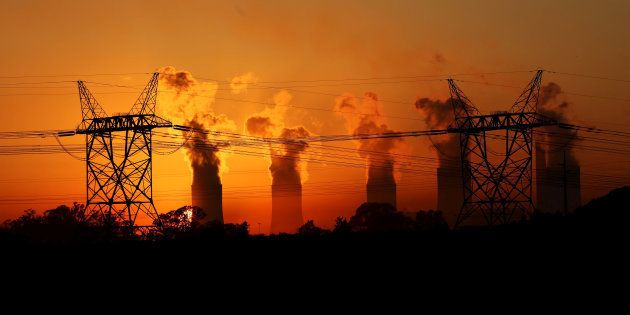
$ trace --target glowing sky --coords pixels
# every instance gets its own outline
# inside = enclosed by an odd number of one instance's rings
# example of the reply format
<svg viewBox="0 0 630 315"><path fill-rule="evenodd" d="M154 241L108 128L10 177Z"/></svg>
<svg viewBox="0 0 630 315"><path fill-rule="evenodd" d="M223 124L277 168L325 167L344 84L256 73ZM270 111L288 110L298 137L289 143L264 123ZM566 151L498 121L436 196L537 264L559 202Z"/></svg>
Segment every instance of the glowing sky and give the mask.
<svg viewBox="0 0 630 315"><path fill-rule="evenodd" d="M485 73L542 68L559 72L582 73L625 79L630 78L630 2L626 1L22 1L0 1L0 109L2 120L0 131L73 129L81 119L76 84L68 81L81 80L133 86L136 90L86 83L108 113L126 112L150 77L147 73L168 65L191 72L199 81L219 83L212 110L233 120L237 132L245 132L245 119L263 111L281 89L249 87L236 95L228 82L237 76L250 74L262 85L288 87L292 106L285 111L285 126L303 126L317 135L347 134L344 118L333 111L336 96L348 93L359 96L372 91L380 98L385 122L392 130L425 130L422 114L413 108L417 97L447 98L447 83L418 75ZM85 164L65 154L0 157L0 221L14 216L28 208L46 209L62 203L84 200ZM225 221L232 222L248 221L256 233L260 222L263 233L270 227L269 159L233 154L227 158L228 171L223 175ZM349 216L364 199L365 169L308 163L308 179L304 185L304 217L329 228L337 216ZM630 99L628 83L589 79L546 73L543 82L554 81L573 94L563 96L572 104L571 116L579 123L617 130L629 129L630 105L628 101L585 97L578 94ZM190 173L182 152L154 157L154 195L158 209L163 212L190 203ZM423 174L399 174L399 209L411 210L435 208L435 176L429 171ZM521 90L462 82L460 86L482 111L508 109ZM630 163L625 156L578 151L584 172L626 176L630 170ZM520 73L457 77L466 80L524 87L533 73ZM435 157L426 139L405 139L404 154ZM601 194L612 187L593 185L583 187L583 201ZM341 81L294 82L301 80L396 77L388 80ZM55 144L53 138L4 143L0 144ZM55 82L15 87L5 83L50 81ZM85 140L78 135L63 142L81 144ZM10 78L10 76L51 75L47 77ZM338 143L340 147L355 148L355 143ZM118 73L122 75L92 76L88 74Z"/></svg>

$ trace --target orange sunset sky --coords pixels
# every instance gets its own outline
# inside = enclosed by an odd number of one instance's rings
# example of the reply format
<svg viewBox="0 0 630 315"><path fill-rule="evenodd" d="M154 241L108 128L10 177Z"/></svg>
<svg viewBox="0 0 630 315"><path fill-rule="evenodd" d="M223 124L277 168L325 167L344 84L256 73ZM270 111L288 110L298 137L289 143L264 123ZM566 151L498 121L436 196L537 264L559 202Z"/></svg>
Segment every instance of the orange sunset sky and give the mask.
<svg viewBox="0 0 630 315"><path fill-rule="evenodd" d="M413 102L420 97L445 100L449 94L444 75L452 74L462 89L483 113L508 109L534 74L526 71L541 68L555 72L587 74L620 79L620 81L602 80L545 72L542 83L557 82L566 93L560 98L570 103L569 115L576 124L630 131L630 32L630 1L205 1L20 1L4 0L0 2L0 95L1 131L75 129L82 117L75 80L83 80L108 113L127 112L154 71L167 66L190 73L205 88L200 90L196 105L231 119L233 132L244 133L246 118L266 110L281 98L288 101L281 119L285 127L303 126L316 135L348 134L344 118L334 111L336 97L348 93L361 98L367 92L378 94L382 122L394 131L427 130L422 113L416 110ZM28 155L0 155L0 220L12 218L29 208L47 210L60 204L85 201L85 164L64 153ZM331 227L338 216L350 217L365 198L365 170L362 158L352 154L345 158L359 168L309 161L306 167L308 178L303 180L304 216L320 226ZM271 213L269 158L231 153L225 157L223 176L225 222L249 221L253 232L268 231ZM416 173L398 172L398 209L413 211L436 208L435 152L427 138L406 138L396 153L425 158L415 161ZM190 203L191 174L183 151L168 155L153 155L154 197L158 211L165 212ZM583 173L582 202L630 182L630 159L626 155L577 150ZM174 95L160 85L158 114L168 118ZM0 140L0 145L56 144L54 138L19 140ZM253 82L236 92L229 83L239 75ZM82 135L62 139L64 145L84 144ZM331 148L307 153L314 157L336 154ZM356 142L326 143L326 145L355 149ZM616 179L612 183L590 178L601 173Z"/></svg>

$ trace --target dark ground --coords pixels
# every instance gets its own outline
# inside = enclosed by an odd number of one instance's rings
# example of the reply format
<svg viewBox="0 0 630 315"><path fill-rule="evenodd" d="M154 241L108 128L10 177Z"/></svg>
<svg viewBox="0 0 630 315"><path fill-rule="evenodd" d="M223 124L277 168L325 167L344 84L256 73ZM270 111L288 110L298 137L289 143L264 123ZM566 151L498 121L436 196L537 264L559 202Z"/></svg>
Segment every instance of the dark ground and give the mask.
<svg viewBox="0 0 630 315"><path fill-rule="evenodd" d="M342 291L345 286L392 286L413 288L436 282L446 286L453 281L463 281L479 290L489 282L499 284L518 284L538 286L538 290L552 289L541 285L556 281L563 285L571 284L582 285L587 281L625 286L628 266L628 218L630 187L623 187L591 202L568 215L535 215L529 220L502 226L450 229L444 226L437 213L426 213L412 220L383 205L363 205L351 219L339 222L333 231L324 231L308 222L297 234L264 236L247 234L245 225L224 225L174 226L159 238L148 240L113 236L105 237L102 230L80 227L58 219L66 210L60 211L44 221L9 223L0 231L0 247L5 280L15 277L48 284L98 282L110 284L149 283L178 283L215 282L248 290L263 290L270 285L279 283L287 287L319 286Z"/></svg>

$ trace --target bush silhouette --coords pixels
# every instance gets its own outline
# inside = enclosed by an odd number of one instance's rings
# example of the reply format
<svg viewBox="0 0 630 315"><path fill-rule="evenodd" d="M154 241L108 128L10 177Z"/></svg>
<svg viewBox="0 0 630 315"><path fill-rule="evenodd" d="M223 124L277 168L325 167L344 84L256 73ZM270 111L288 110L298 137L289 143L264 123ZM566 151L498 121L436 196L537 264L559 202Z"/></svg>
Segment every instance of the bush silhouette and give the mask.
<svg viewBox="0 0 630 315"><path fill-rule="evenodd" d="M309 220L299 228L298 229L298 234L303 236L314 237L321 237L327 231L315 225L313 220Z"/></svg>
<svg viewBox="0 0 630 315"><path fill-rule="evenodd" d="M441 211L427 210L429 211L418 211L416 214L416 226L418 230L425 231L430 231L434 232L441 231L448 231L448 224L444 218Z"/></svg>
<svg viewBox="0 0 630 315"><path fill-rule="evenodd" d="M397 231L411 230L414 226L414 221L397 211L395 207L388 203L363 203L356 211L355 215L350 218L349 224L353 232L374 232Z"/></svg>

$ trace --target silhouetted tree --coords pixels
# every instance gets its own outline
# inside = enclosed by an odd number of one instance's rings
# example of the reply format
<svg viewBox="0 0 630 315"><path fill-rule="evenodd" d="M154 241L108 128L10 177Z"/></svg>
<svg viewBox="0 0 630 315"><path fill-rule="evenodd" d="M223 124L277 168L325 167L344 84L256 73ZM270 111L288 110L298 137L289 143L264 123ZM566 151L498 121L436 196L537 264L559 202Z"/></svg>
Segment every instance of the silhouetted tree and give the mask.
<svg viewBox="0 0 630 315"><path fill-rule="evenodd" d="M352 231L359 232L377 232L396 231L411 230L414 226L414 221L403 214L397 211L395 207L388 203L363 203L356 211L355 215L351 217L349 224L350 224Z"/></svg>
<svg viewBox="0 0 630 315"><path fill-rule="evenodd" d="M246 221L240 224L234 224L230 223L228 224L224 224L223 228L224 230L224 236L229 239L247 239L249 236L249 225Z"/></svg>
<svg viewBox="0 0 630 315"><path fill-rule="evenodd" d="M178 209L167 212L159 215L159 220L154 220L153 225L162 225L162 227L165 231L174 232L190 232L198 226L200 222L206 215L201 208L194 206L185 206Z"/></svg>
<svg viewBox="0 0 630 315"><path fill-rule="evenodd" d="M85 208L82 204L74 203L72 207L64 205L58 206L57 208L45 211L42 215L37 215L36 211L31 209L27 210L19 217L13 220L7 220L4 224L7 229L13 233L34 241L45 242L53 242L70 241L79 237L79 233L83 232L89 228L85 215Z"/></svg>
<svg viewBox="0 0 630 315"><path fill-rule="evenodd" d="M202 240L236 239L245 239L249 237L249 225L246 221L240 224L227 223L229 224L224 224L219 221L211 221L199 225L194 232L194 236Z"/></svg>
<svg viewBox="0 0 630 315"><path fill-rule="evenodd" d="M314 237L321 237L326 231L323 229L315 225L313 220L309 220L299 228L298 229L298 234L303 236Z"/></svg>
<svg viewBox="0 0 630 315"><path fill-rule="evenodd" d="M448 231L448 225L443 216L441 211L436 211L432 210L424 211L421 210L416 213L416 226L419 230L424 231L429 231L433 232L440 231Z"/></svg>
<svg viewBox="0 0 630 315"><path fill-rule="evenodd" d="M346 218L342 217L337 217L335 221L335 225L333 229L333 233L336 234L348 234L352 232L351 226Z"/></svg>
<svg viewBox="0 0 630 315"><path fill-rule="evenodd" d="M169 239L174 239L189 238L193 237L192 233L201 225L200 220L204 218L205 214L201 208L190 206L185 206L159 215L159 220L154 220L153 224L157 226L161 226L161 230L155 231L157 234L151 236L155 238L163 237Z"/></svg>
<svg viewBox="0 0 630 315"><path fill-rule="evenodd" d="M6 220L3 224L5 226L9 229L14 231L21 230L33 225L41 223L41 217L36 216L36 211L32 209L29 209L24 211L22 215L15 219Z"/></svg>

